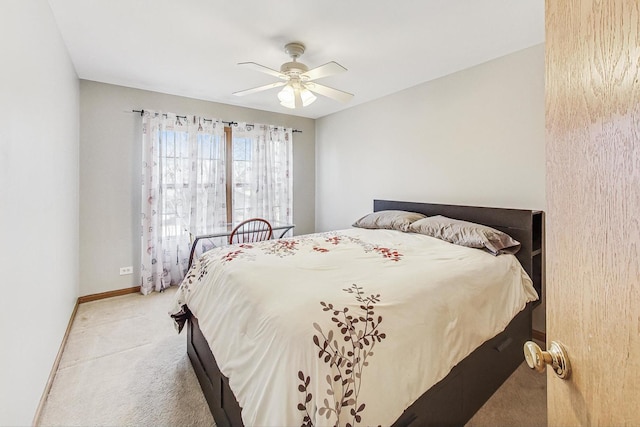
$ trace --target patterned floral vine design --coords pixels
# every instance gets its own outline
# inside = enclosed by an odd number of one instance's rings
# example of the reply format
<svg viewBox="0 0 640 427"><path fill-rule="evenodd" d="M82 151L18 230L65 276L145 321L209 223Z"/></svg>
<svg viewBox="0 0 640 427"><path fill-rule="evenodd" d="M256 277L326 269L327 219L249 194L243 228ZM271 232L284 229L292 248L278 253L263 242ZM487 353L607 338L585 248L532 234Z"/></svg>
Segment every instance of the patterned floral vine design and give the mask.
<svg viewBox="0 0 640 427"><path fill-rule="evenodd" d="M326 240L325 241L334 245L338 245L340 243L341 239L342 238L338 235L337 235L330 237L326 238Z"/></svg>
<svg viewBox="0 0 640 427"><path fill-rule="evenodd" d="M318 414L330 420L333 416L337 427L342 412L347 410L351 419L344 426L352 427L360 423L366 404L358 400L364 369L370 363L366 360L374 355L373 350L374 346L386 338L386 333L380 332L379 327L382 322L382 316L375 316L374 309L376 303L380 302L380 294L364 296L362 287L353 284L350 288L344 289L345 292L352 294L360 304L361 313L350 314L348 307L337 309L330 303L321 302L322 310L333 314L332 321L343 338L339 343L332 329L325 334L318 323L312 323L318 334L313 336L313 342L319 350L318 357L337 373L333 376L327 375L325 379L328 386L322 406L318 410ZM297 407L303 414L302 426L310 427L314 425L307 407L313 396L309 388L312 379L299 370L298 375L300 382L298 389L304 396L303 403L299 403Z"/></svg>
<svg viewBox="0 0 640 427"><path fill-rule="evenodd" d="M236 251L231 251L223 255L221 259L222 259L223 264L224 263L232 261L244 252L241 250L234 250Z"/></svg>
<svg viewBox="0 0 640 427"><path fill-rule="evenodd" d="M322 240L312 236L298 236L294 238L282 239L266 241L255 245L245 244L238 245L237 248L224 253L221 258L223 264L225 264L239 258L250 259L255 259L255 253L252 249L260 249L263 254L276 256L280 258L296 255L301 248L308 246L315 252L324 253L330 252L332 247L347 243L358 245L367 253L374 252L379 254L385 259L396 262L401 260L402 255L398 250L374 245L363 241L356 237L341 235L334 232L326 232L318 235ZM328 248L325 244L329 244Z"/></svg>
<svg viewBox="0 0 640 427"><path fill-rule="evenodd" d="M294 255L298 249L299 239L279 239L274 241L270 244L263 247L263 253L268 254L275 255L282 258L282 257L290 255Z"/></svg>
<svg viewBox="0 0 640 427"><path fill-rule="evenodd" d="M381 255L386 259L396 262L400 261L403 254L396 249L393 249L385 247L376 246L363 241L357 237L345 236L337 234L334 232L330 232L321 234L325 237L324 242L332 245L337 246L345 241L361 246L366 253L373 252L379 253ZM316 243L313 248L314 251L324 253L329 252L330 249L323 247Z"/></svg>
<svg viewBox="0 0 640 427"><path fill-rule="evenodd" d="M396 250L391 249L383 247L374 247L373 250L379 253L384 257L391 260L396 262L400 260L400 259L403 255Z"/></svg>
<svg viewBox="0 0 640 427"><path fill-rule="evenodd" d="M188 271L186 275L181 284L181 287L185 289L188 292L190 292L192 287L200 283L200 282L207 274L212 261L207 255L195 260L192 266Z"/></svg>
<svg viewBox="0 0 640 427"><path fill-rule="evenodd" d="M178 331L181 332L191 314L186 304L186 300L184 294L189 294L192 290L194 288L200 284L202 278L207 275L212 259L205 254L204 256L196 260L192 266L188 271L179 288L178 293L178 298L175 303L181 308L170 315L175 321L175 325Z"/></svg>
<svg viewBox="0 0 640 427"><path fill-rule="evenodd" d="M245 254L245 250L248 250L253 249L253 245L247 244L240 244L239 246L241 249L230 251L224 254L221 258L223 264L232 261L237 258L244 254ZM251 257L254 258L256 257Z"/></svg>

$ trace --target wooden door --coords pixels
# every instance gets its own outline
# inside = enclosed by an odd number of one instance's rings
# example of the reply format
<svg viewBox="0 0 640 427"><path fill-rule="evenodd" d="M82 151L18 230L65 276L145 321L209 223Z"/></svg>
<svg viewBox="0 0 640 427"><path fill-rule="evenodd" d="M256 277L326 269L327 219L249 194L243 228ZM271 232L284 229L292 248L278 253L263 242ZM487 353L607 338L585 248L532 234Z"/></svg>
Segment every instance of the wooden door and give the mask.
<svg viewBox="0 0 640 427"><path fill-rule="evenodd" d="M550 426L573 425L640 426L640 63L640 2L636 0L546 0L546 11L547 277L547 341L556 340L565 344L573 369L571 380L560 380L547 368L548 398L548 420Z"/></svg>

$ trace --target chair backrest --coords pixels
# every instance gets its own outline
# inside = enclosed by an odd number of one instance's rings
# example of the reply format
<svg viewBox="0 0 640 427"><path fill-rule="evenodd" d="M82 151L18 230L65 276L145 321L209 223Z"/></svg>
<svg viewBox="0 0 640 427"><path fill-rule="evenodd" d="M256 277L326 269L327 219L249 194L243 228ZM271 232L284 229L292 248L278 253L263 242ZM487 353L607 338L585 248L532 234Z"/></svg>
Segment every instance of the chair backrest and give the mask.
<svg viewBox="0 0 640 427"><path fill-rule="evenodd" d="M272 236L272 226L267 220L260 218L252 218L242 222L235 227L230 235L229 240L229 244L240 243L256 242L270 239Z"/></svg>

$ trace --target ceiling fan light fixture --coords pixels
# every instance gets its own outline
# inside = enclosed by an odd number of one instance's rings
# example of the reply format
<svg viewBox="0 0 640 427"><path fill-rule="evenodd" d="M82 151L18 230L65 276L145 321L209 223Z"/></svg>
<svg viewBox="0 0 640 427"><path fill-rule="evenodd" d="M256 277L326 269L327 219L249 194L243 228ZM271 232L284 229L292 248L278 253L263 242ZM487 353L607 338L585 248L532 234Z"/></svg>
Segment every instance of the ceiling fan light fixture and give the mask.
<svg viewBox="0 0 640 427"><path fill-rule="evenodd" d="M299 89L294 88L291 84L287 84L278 94L278 99L280 100L280 104L286 108L295 109L295 91ZM300 97L302 101L302 106L305 107L313 103L317 98L312 92L305 88L303 88L300 91Z"/></svg>
<svg viewBox="0 0 640 427"><path fill-rule="evenodd" d="M305 88L300 92L300 93L303 105L305 107L313 103L317 98L311 91Z"/></svg>
<svg viewBox="0 0 640 427"><path fill-rule="evenodd" d="M288 108L295 108L295 93L293 88L290 84L286 84L283 88L278 94L278 98L281 102L282 105Z"/></svg>

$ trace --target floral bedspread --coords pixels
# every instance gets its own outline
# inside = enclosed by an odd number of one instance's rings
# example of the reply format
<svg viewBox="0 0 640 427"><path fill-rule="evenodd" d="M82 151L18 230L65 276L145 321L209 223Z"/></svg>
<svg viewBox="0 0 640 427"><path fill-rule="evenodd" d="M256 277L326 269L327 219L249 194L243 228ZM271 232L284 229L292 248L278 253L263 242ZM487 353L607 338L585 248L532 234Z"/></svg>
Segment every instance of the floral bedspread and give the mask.
<svg viewBox="0 0 640 427"><path fill-rule="evenodd" d="M293 238L215 248L196 261L180 286L171 314L180 317L186 306L197 317L222 373L229 378L229 385L240 403L244 425L279 426L349 426L390 425L423 393L447 375L452 368L482 343L503 330L512 318L537 296L529 278L513 255L492 256L484 251L457 246L426 236L389 230L354 229L300 236Z"/></svg>

